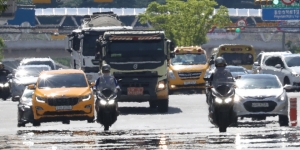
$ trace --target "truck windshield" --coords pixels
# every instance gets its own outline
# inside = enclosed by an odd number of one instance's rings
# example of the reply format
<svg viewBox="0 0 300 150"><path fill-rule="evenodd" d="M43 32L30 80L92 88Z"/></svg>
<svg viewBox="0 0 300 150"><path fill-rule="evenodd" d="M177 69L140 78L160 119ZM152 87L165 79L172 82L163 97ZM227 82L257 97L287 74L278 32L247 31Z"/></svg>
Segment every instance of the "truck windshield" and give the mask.
<svg viewBox="0 0 300 150"><path fill-rule="evenodd" d="M135 40L131 41L110 41L109 45L108 46L108 54L111 58L130 57L149 57L160 56L164 55L164 45L162 40Z"/></svg>
<svg viewBox="0 0 300 150"><path fill-rule="evenodd" d="M254 59L252 54L248 53L225 53L221 54L221 58L222 57L227 61L225 62L229 65L252 65L254 63Z"/></svg>
<svg viewBox="0 0 300 150"><path fill-rule="evenodd" d="M100 34L99 32L99 35L84 35L83 42L83 48L82 52L83 50L82 54L85 56L95 56L96 52L96 40L99 38Z"/></svg>
<svg viewBox="0 0 300 150"><path fill-rule="evenodd" d="M171 61L172 65L193 65L206 64L207 61L206 56L205 54L177 54Z"/></svg>

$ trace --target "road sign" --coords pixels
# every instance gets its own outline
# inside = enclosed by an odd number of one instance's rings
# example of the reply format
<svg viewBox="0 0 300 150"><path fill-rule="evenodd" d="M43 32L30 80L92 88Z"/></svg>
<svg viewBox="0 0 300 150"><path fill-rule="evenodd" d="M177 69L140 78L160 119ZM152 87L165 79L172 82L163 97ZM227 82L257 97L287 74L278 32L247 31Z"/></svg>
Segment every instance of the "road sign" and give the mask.
<svg viewBox="0 0 300 150"><path fill-rule="evenodd" d="M295 2L295 0L281 0L284 4L289 5Z"/></svg>
<svg viewBox="0 0 300 150"><path fill-rule="evenodd" d="M273 9L269 8L271 9L262 9L262 20L265 21L269 21L286 20L299 20L300 18L300 8L287 9L271 8Z"/></svg>
<svg viewBox="0 0 300 150"><path fill-rule="evenodd" d="M262 9L275 8L300 8L300 3L298 3L294 2L289 5L287 5L281 1L278 1L280 2L276 5L262 5Z"/></svg>
<svg viewBox="0 0 300 150"><path fill-rule="evenodd" d="M285 28L282 28L282 26L298 27L300 26L300 22L299 20L297 21L278 21L278 26L277 30L280 31L296 32L299 32L300 30L300 28L287 28L289 27Z"/></svg>
<svg viewBox="0 0 300 150"><path fill-rule="evenodd" d="M247 21L243 19L239 19L236 23L236 26L241 27L241 31L242 30L246 29L242 26L247 26Z"/></svg>

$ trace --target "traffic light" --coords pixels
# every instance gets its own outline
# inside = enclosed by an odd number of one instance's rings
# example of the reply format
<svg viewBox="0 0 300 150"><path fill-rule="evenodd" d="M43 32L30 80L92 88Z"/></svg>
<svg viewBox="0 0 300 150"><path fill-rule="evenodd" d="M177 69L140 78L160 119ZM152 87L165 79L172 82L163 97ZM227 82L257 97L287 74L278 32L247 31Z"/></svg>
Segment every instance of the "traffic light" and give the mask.
<svg viewBox="0 0 300 150"><path fill-rule="evenodd" d="M234 32L238 33L242 30L239 28L226 28L226 32Z"/></svg>
<svg viewBox="0 0 300 150"><path fill-rule="evenodd" d="M94 0L94 2L102 3L113 2L113 0Z"/></svg>
<svg viewBox="0 0 300 150"><path fill-rule="evenodd" d="M32 3L35 4L51 4L51 0L32 0Z"/></svg>
<svg viewBox="0 0 300 150"><path fill-rule="evenodd" d="M255 5L274 5L272 4L277 5L279 2L279 0L254 0Z"/></svg>

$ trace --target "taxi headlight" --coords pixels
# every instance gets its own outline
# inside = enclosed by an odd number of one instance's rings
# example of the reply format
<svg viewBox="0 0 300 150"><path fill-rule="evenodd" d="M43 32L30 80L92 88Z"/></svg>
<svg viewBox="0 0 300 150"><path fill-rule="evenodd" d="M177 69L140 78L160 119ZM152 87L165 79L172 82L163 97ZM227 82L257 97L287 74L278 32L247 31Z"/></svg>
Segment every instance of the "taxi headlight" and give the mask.
<svg viewBox="0 0 300 150"><path fill-rule="evenodd" d="M39 102L45 102L45 98L39 97L41 96L36 96L36 100Z"/></svg>
<svg viewBox="0 0 300 150"><path fill-rule="evenodd" d="M169 78L171 79L175 79L176 78L172 70L169 70Z"/></svg>
<svg viewBox="0 0 300 150"><path fill-rule="evenodd" d="M86 101L91 99L91 94L92 93L88 94L82 97L82 101Z"/></svg>

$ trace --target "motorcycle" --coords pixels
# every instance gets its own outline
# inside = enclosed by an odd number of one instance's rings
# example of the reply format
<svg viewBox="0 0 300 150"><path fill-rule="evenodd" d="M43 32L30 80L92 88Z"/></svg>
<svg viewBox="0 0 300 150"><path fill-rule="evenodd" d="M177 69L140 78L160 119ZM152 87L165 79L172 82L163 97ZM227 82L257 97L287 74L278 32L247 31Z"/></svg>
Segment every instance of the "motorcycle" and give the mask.
<svg viewBox="0 0 300 150"><path fill-rule="evenodd" d="M118 95L117 93L109 89L106 88L100 91L97 91L97 102L96 106L97 116L97 122L103 125L104 127L104 131L110 130L109 129L109 127L117 120L117 116L119 115L117 110L118 106L117 100L116 100Z"/></svg>
<svg viewBox="0 0 300 150"><path fill-rule="evenodd" d="M10 97L10 87L9 82L6 76L0 76L0 99L1 97L4 101L5 100Z"/></svg>

